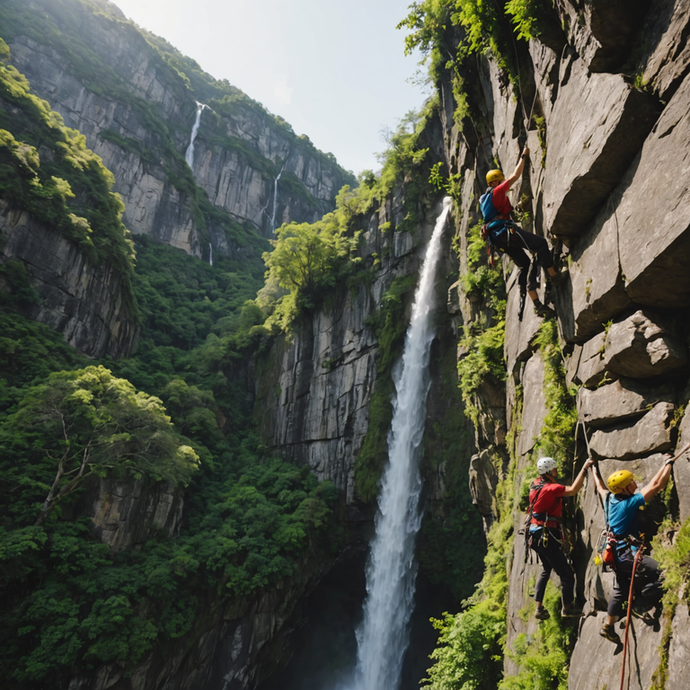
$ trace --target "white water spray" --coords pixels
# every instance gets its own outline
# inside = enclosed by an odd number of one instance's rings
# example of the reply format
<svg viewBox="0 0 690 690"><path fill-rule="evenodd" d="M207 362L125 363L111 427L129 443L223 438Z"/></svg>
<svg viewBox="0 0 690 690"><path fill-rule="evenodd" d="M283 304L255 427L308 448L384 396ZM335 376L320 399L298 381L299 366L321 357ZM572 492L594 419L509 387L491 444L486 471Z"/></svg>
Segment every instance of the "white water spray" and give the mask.
<svg viewBox="0 0 690 690"><path fill-rule="evenodd" d="M194 144L198 131L200 123L201 114L205 108L210 108L205 104L196 102L197 106L196 116L191 135L190 142L185 154L185 159L189 167L193 170L194 152Z"/></svg>
<svg viewBox="0 0 690 690"><path fill-rule="evenodd" d="M422 268L413 308L411 321L407 331L402 361L394 373L396 396L393 405L393 417L388 437L389 463L383 475L377 516L375 521L376 535L371 545L367 570L367 596L364 607L364 619L357 633L358 649L355 690L396 690L399 685L403 659L409 640L408 624L414 605L415 582L417 569L414 560L414 542L421 523L419 504L422 483L418 466L426 416L426 400L430 384L428 369L431 345L434 335L431 317L434 306L434 278L441 251L441 237L451 203L450 197L443 201L443 209L437 220Z"/></svg>
<svg viewBox="0 0 690 690"><path fill-rule="evenodd" d="M209 242L209 262L210 266L213 266L213 250L211 242Z"/></svg>

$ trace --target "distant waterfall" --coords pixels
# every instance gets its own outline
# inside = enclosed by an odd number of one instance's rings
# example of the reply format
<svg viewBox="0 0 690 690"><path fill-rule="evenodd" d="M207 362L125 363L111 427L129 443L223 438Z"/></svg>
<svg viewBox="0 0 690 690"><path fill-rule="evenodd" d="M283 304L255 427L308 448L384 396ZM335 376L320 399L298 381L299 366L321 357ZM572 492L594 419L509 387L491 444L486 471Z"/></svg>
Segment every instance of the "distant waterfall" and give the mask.
<svg viewBox="0 0 690 690"><path fill-rule="evenodd" d="M276 226L275 225L275 219L277 210L278 188L278 182L281 176L287 162L287 158L280 170L274 181L274 189L273 208L271 218L271 230L275 233Z"/></svg>
<svg viewBox="0 0 690 690"><path fill-rule="evenodd" d="M211 242L209 242L209 262L210 266L213 266L213 250Z"/></svg>
<svg viewBox="0 0 690 690"><path fill-rule="evenodd" d="M200 123L201 114L204 109L209 107L205 104L196 102L197 106L196 117L191 134L190 143L185 154L185 159L189 167L193 170L194 154L194 144L198 131Z"/></svg>
<svg viewBox="0 0 690 690"><path fill-rule="evenodd" d="M409 640L408 625L414 604L415 582L417 570L414 558L415 539L421 523L419 504L422 482L418 466L426 416L426 399L430 385L428 369L431 345L434 335L431 316L434 308L434 279L441 252L441 237L452 201L446 198L434 229L421 272L420 281L416 292L410 325L407 330L402 360L394 374L396 397L393 404L393 417L388 437L389 462L382 479L379 507L375 523L376 535L371 545L367 569L367 596L364 606L364 619L357 633L358 650L355 677L355 690L396 690L399 686L403 659Z"/></svg>

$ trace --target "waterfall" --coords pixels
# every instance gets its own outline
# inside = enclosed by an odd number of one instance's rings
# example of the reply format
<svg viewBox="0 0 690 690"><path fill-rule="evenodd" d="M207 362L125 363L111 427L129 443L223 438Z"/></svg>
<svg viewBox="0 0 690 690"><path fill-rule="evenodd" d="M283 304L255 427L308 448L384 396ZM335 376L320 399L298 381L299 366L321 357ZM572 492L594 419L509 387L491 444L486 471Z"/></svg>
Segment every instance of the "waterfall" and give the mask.
<svg viewBox="0 0 690 690"><path fill-rule="evenodd" d="M213 260L212 245L210 241L209 244L209 262L210 266L213 266Z"/></svg>
<svg viewBox="0 0 690 690"><path fill-rule="evenodd" d="M426 399L430 384L428 369L431 343L434 337L432 318L435 271L441 254L441 237L451 203L450 197L443 201L443 209L437 220L422 268L418 287L415 295L411 321L406 334L403 356L394 373L396 396L393 402L393 417L388 437L389 463L383 474L378 511L375 522L376 535L371 545L367 569L367 596L364 606L364 618L357 632L358 651L355 678L355 690L396 690L399 686L403 657L409 641L408 623L414 606L415 581L417 571L414 556L415 539L421 523L419 504L422 482L418 466L426 416Z"/></svg>
<svg viewBox="0 0 690 690"><path fill-rule="evenodd" d="M275 225L275 220L277 208L278 190L278 182L281 176L287 162L287 158L280 170L274 181L274 192L273 207L271 219L271 230L275 233L276 226Z"/></svg>
<svg viewBox="0 0 690 690"><path fill-rule="evenodd" d="M185 159L189 167L193 170L194 152L194 144L198 131L200 123L201 114L204 109L209 107L205 104L196 102L197 105L196 116L191 135L190 142L185 154Z"/></svg>

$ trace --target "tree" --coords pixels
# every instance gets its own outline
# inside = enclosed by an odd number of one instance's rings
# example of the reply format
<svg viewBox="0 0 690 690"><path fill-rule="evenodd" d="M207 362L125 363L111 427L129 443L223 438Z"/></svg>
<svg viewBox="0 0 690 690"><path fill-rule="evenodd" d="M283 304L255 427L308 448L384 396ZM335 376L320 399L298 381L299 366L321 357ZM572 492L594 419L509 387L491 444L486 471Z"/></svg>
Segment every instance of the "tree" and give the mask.
<svg viewBox="0 0 690 690"><path fill-rule="evenodd" d="M198 457L191 447L181 444L160 399L137 391L128 381L114 377L110 371L102 366L91 366L81 370L56 372L50 375L45 383L30 388L13 414L8 417L2 431L2 445L10 448L10 457L24 460L25 466L13 466L14 479L24 485L30 485L34 493L39 490L47 491L35 524L42 525L60 501L73 493L92 475L143 477L187 484L198 464Z"/></svg>

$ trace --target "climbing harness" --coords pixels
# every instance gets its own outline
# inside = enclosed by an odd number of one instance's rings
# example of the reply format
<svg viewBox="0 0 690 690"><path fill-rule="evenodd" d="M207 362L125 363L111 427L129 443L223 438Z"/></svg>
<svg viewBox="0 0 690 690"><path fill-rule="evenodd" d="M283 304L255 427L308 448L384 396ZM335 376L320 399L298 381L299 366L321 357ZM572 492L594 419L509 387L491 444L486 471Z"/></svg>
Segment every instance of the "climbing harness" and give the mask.
<svg viewBox="0 0 690 690"><path fill-rule="evenodd" d="M551 537L561 546L564 540L562 526L562 518L549 515L548 511L541 513L534 513L533 509L546 482L541 477L537 482L533 482L530 486L530 494L535 490L535 494L530 502L527 510L523 529L519 534L524 534L525 544L523 565L527 563L529 557L531 563L531 553L533 545L547 548ZM561 499L559 496L551 506L555 507ZM561 534L560 539L555 532L555 528L559 528ZM532 530L531 528L534 520L538 529ZM549 525L549 521L556 524Z"/></svg>

